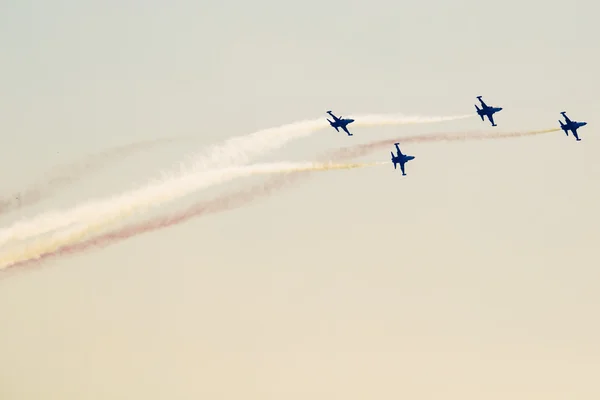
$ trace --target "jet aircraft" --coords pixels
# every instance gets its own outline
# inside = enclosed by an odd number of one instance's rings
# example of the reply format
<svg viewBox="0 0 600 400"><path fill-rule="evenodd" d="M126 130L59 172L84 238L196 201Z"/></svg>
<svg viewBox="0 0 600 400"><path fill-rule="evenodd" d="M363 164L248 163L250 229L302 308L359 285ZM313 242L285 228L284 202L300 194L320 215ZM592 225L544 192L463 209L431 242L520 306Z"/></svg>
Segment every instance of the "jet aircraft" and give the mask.
<svg viewBox="0 0 600 400"><path fill-rule="evenodd" d="M587 125L587 122L580 122L572 120L567 116L565 111L562 111L564 112L560 112L565 119L565 123L563 123L560 119L559 121L561 128L565 133L568 137L568 131L570 130L577 141L578 141L582 140L578 137L577 130L577 129L583 126Z"/></svg>
<svg viewBox="0 0 600 400"><path fill-rule="evenodd" d="M500 107L493 107L489 106L482 100L482 96L477 96L481 104L481 110L476 104L475 106L477 113L481 118L482 122L483 121L485 116L487 116L492 125L493 126L497 126L493 118L493 114L502 110L504 108Z"/></svg>
<svg viewBox="0 0 600 400"><path fill-rule="evenodd" d="M394 144L397 150L397 155L394 155L393 151L392 153L391 151L391 160L394 164L394 168L397 169L397 165L400 164L401 172L402 170L402 175L406 175L405 170L405 166L406 162L407 162L414 159L415 157L410 155L406 155L402 153L399 147L399 143Z"/></svg>
<svg viewBox="0 0 600 400"><path fill-rule="evenodd" d="M329 113L334 120L334 121L327 119L331 126L336 129L339 133L339 128L343 129L348 135L348 136L352 136L352 134L348 131L347 126L349 124L355 121L354 119L343 119L341 115L339 118L335 116L332 112L333 111L327 111L328 115Z"/></svg>

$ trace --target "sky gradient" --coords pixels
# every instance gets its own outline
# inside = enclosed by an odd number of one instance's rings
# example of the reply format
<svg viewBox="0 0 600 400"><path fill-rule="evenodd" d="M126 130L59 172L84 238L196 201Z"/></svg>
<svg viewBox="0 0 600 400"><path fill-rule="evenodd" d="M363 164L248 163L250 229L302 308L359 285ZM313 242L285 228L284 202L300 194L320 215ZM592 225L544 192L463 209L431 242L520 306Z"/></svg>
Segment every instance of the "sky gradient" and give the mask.
<svg viewBox="0 0 600 400"><path fill-rule="evenodd" d="M77 162L112 147L161 138L193 137L128 156L30 207L0 216L2 228L19 219L138 187L202 148L235 136L307 118L325 117L326 109L342 115L401 112L410 115L439 116L473 113L476 96L505 109L495 116L498 128L475 118L438 124L353 128L353 138L328 128L255 161L308 161L336 148L383 139L437 132L530 130L557 127L561 111L588 124L579 131L581 143L559 132L532 137L494 141L406 144L402 151L417 157L407 164L407 177L388 166L322 173L250 205L136 237L111 246L45 262L37 268L0 279L0 396L3 400L60 399L353 399L596 399L600 396L599 293L600 160L597 118L600 105L598 2L549 3L538 1L475 2L307 1L299 2L73 1L0 1L0 83L1 197L44 179L55 166ZM176 210L228 190L239 189L265 179L251 177L204 191L159 210ZM362 157L360 161L387 161L391 148Z"/></svg>

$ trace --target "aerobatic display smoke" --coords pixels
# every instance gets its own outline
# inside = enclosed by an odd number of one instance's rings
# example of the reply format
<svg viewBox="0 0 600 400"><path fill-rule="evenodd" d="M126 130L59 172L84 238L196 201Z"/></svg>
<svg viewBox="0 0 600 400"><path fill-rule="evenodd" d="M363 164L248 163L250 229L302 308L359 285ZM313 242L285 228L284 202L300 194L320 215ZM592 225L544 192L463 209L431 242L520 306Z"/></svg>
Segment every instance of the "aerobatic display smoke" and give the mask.
<svg viewBox="0 0 600 400"><path fill-rule="evenodd" d="M205 154L199 156L190 169L181 166L179 176L167 177L160 181L132 191L100 201L93 201L62 212L54 211L45 213L33 219L16 222L11 226L0 231L0 247L14 240L24 240L75 224L83 224L89 221L98 221L134 209L141 210L180 198L206 186L200 174L215 168L243 165L251 158L280 147L292 140L306 136L320 129L329 127L328 121L320 119L314 119L262 130L249 135L232 138L219 145L211 147ZM354 117L358 120L352 125L365 126L442 122L473 117L473 114L459 116L437 117L428 117L393 115L366 115ZM215 179L213 184L225 182L227 178Z"/></svg>
<svg viewBox="0 0 600 400"><path fill-rule="evenodd" d="M11 251L3 252L0 257L0 270L20 262L39 258L48 253L55 252L65 246L83 240L88 236L96 233L134 212L136 207L115 209L119 212L109 216L105 215L92 223L88 222L76 225L65 230L52 234L48 237L18 246ZM235 167L207 172L198 177L206 185L225 178L230 179L238 177L260 174L287 173L307 171L322 171L361 168L378 165L387 164L382 162L343 164L329 162L325 163L307 162L303 163L281 163L259 164L241 167ZM183 187L190 184L186 179L175 182ZM179 186L175 185L171 188L176 191Z"/></svg>
<svg viewBox="0 0 600 400"><path fill-rule="evenodd" d="M47 258L80 252L92 248L107 246L116 242L145 233L176 225L182 223L199 216L231 210L248 204L257 199L266 197L310 175L310 169L303 172L298 171L270 179L264 183L253 186L248 189L220 196L208 201L202 201L179 212L159 217L143 222L132 224L124 227L92 238L84 241L73 241L59 248L36 257L21 257L20 261L14 261L11 265L3 261L0 268L18 265L22 263L27 264L31 261L40 261ZM497 139L531 136L557 131L561 129L549 129L535 131L498 133L488 134L480 132L435 133L426 135L412 136L376 141L344 148L328 153L322 158L328 159L330 163L341 162L365 155L392 145L396 142L411 143Z"/></svg>
<svg viewBox="0 0 600 400"><path fill-rule="evenodd" d="M196 156L197 161L192 163L192 169L221 167L246 164L252 158L283 146L289 141L308 136L319 130L331 128L326 119L321 119L306 120L258 131L248 135L231 138L222 144L211 147L202 154ZM421 116L408 116L400 114L369 114L363 115L351 116L356 121L347 126L349 130L354 127L369 126L401 125L412 124L445 122L475 117L473 114L450 116L427 117Z"/></svg>
<svg viewBox="0 0 600 400"><path fill-rule="evenodd" d="M166 138L134 143L113 148L97 154L90 156L85 159L75 163L64 165L49 172L45 180L32 185L27 189L13 194L4 198L0 198L0 214L33 205L55 193L57 190L77 182L109 163L131 155L137 152L149 149L159 145L183 140L185 138Z"/></svg>
<svg viewBox="0 0 600 400"><path fill-rule="evenodd" d="M556 128L551 129L516 132L501 132L495 133L473 132L437 133L415 136L403 137L392 139L382 140L345 148L336 151L330 155L332 160L350 159L366 155L372 151L383 147L392 146L397 142L406 143L418 143L433 142L456 141L489 140L493 140L522 137L531 136L560 131L562 129Z"/></svg>

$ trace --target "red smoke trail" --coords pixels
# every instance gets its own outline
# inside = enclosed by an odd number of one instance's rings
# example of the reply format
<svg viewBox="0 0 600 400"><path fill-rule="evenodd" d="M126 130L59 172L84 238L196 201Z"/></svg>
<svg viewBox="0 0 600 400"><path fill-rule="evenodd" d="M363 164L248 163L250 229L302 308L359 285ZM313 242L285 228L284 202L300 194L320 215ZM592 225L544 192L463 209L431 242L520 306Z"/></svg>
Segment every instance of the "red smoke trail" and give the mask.
<svg viewBox="0 0 600 400"><path fill-rule="evenodd" d="M61 166L51 173L51 176L44 181L36 183L24 191L16 193L4 198L0 198L0 214L34 204L47 197L60 188L70 185L92 173L106 164L124 157L136 152L151 148L156 145L169 143L175 141L183 139L181 138L166 138L129 144L107 150L101 153L96 154L78 162Z"/></svg>
<svg viewBox="0 0 600 400"><path fill-rule="evenodd" d="M266 197L298 181L303 177L308 177L312 172L295 172L284 174L268 180L264 183L253 186L248 189L220 196L208 201L203 201L174 214L159 217L111 231L81 242L63 247L51 253L47 253L34 260L28 260L9 267L4 271L38 263L51 258L78 253L96 247L105 247L119 241L143 234L179 224L199 216L231 210L245 205L262 197ZM366 155L373 151L388 147L396 142L411 143L497 139L529 136L558 131L561 129L550 129L538 131L487 134L481 133L443 133L405 137L401 138L384 140L348 147L331 152L322 157L322 161L342 162Z"/></svg>

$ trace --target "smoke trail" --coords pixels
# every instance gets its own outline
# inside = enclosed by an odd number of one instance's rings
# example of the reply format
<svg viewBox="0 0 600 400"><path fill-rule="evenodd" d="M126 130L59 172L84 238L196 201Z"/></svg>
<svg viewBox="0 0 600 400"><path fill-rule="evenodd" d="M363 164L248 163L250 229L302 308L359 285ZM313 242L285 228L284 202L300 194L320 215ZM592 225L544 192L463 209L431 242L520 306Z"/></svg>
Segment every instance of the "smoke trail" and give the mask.
<svg viewBox="0 0 600 400"><path fill-rule="evenodd" d="M0 199L0 214L1 214L35 204L63 187L70 185L101 168L105 165L111 162L128 156L136 152L149 149L157 145L169 143L185 139L183 138L165 138L134 143L106 150L106 151L96 154L78 162L64 165L51 172L46 180L34 184L29 188L25 190Z"/></svg>
<svg viewBox="0 0 600 400"><path fill-rule="evenodd" d="M261 198L267 197L288 186L310 176L311 172L307 170L303 172L295 172L272 178L264 183L253 186L247 189L220 196L208 201L203 201L193 205L177 213L166 215L123 227L86 240L68 244L53 251L49 251L34 260L26 259L9 266L15 267L25 265L31 262L40 262L46 259L85 251L91 248L105 247L114 243L139 235L183 223L196 217L231 210L246 205L251 202ZM520 132L487 134L478 132L464 133L445 133L403 137L395 139L382 140L349 147L326 154L319 158L331 160L328 162L340 162L366 155L371 152L388 147L396 142L408 143L497 139L530 136L557 131L561 129L549 129L547 130Z"/></svg>
<svg viewBox="0 0 600 400"><path fill-rule="evenodd" d="M330 159L335 160L342 160L360 157L380 148L392 146L395 142L408 143L441 142L446 141L494 140L531 136L560 131L560 128L552 128L550 129L520 132L500 132L496 133L470 132L442 133L437 133L425 135L404 137L399 138L376 141L340 149L334 152L329 155Z"/></svg>
<svg viewBox="0 0 600 400"><path fill-rule="evenodd" d="M194 163L191 170L187 171L181 166L180 177L168 177L156 183L100 201L89 202L63 212L48 212L30 220L20 221L0 231L0 247L13 240L26 239L86 221L102 220L131 209L143 210L182 197L195 191L203 186L201 178L198 174L211 168L243 165L251 157L282 146L288 141L308 135L318 130L329 126L326 120L317 119L299 122L259 131L249 135L230 139L221 145L210 148L208 152ZM405 124L439 122L468 118L474 115L468 115L444 117L427 117L392 115L367 115L355 117L357 125ZM213 183L222 183L224 178Z"/></svg>
<svg viewBox="0 0 600 400"><path fill-rule="evenodd" d="M309 177L310 171L290 173L270 179L265 183L256 185L247 190L237 192L215 198L211 200L198 203L178 213L163 216L139 223L132 224L85 240L73 241L61 247L55 246L55 250L49 250L34 258L23 257L10 263L2 262L0 269L0 277L9 270L31 266L33 267L44 261L54 258L79 253L94 248L102 248L138 235L177 225L199 216L221 212L241 207L259 198L265 197L299 180L303 177Z"/></svg>
<svg viewBox="0 0 600 400"><path fill-rule="evenodd" d="M220 145L212 147L202 154L196 156L197 161L193 163L193 169L212 167L220 167L245 164L249 162L251 158L282 147L291 140L297 139L308 136L321 129L329 129L329 124L325 118L306 120L259 131L249 135L231 138ZM469 118L477 115L471 114L452 116L429 117L417 116L409 116L398 114L381 115L377 114L368 114L351 117L356 120L349 127L397 125L444 122Z"/></svg>
<svg viewBox="0 0 600 400"><path fill-rule="evenodd" d="M0 270L28 260L38 259L47 254L55 253L65 246L78 242L112 224L118 219L134 212L134 210L127 210L113 218L101 220L94 224L80 224L72 228L54 235L47 239L42 239L30 244L25 244L10 252L5 252L0 259ZM287 173L309 171L321 171L362 168L369 166L388 164L382 162L342 164L329 162L323 163L305 162L307 163L284 163L262 164L233 168L217 172L213 175L219 179L223 174L232 177L236 177L259 174Z"/></svg>

